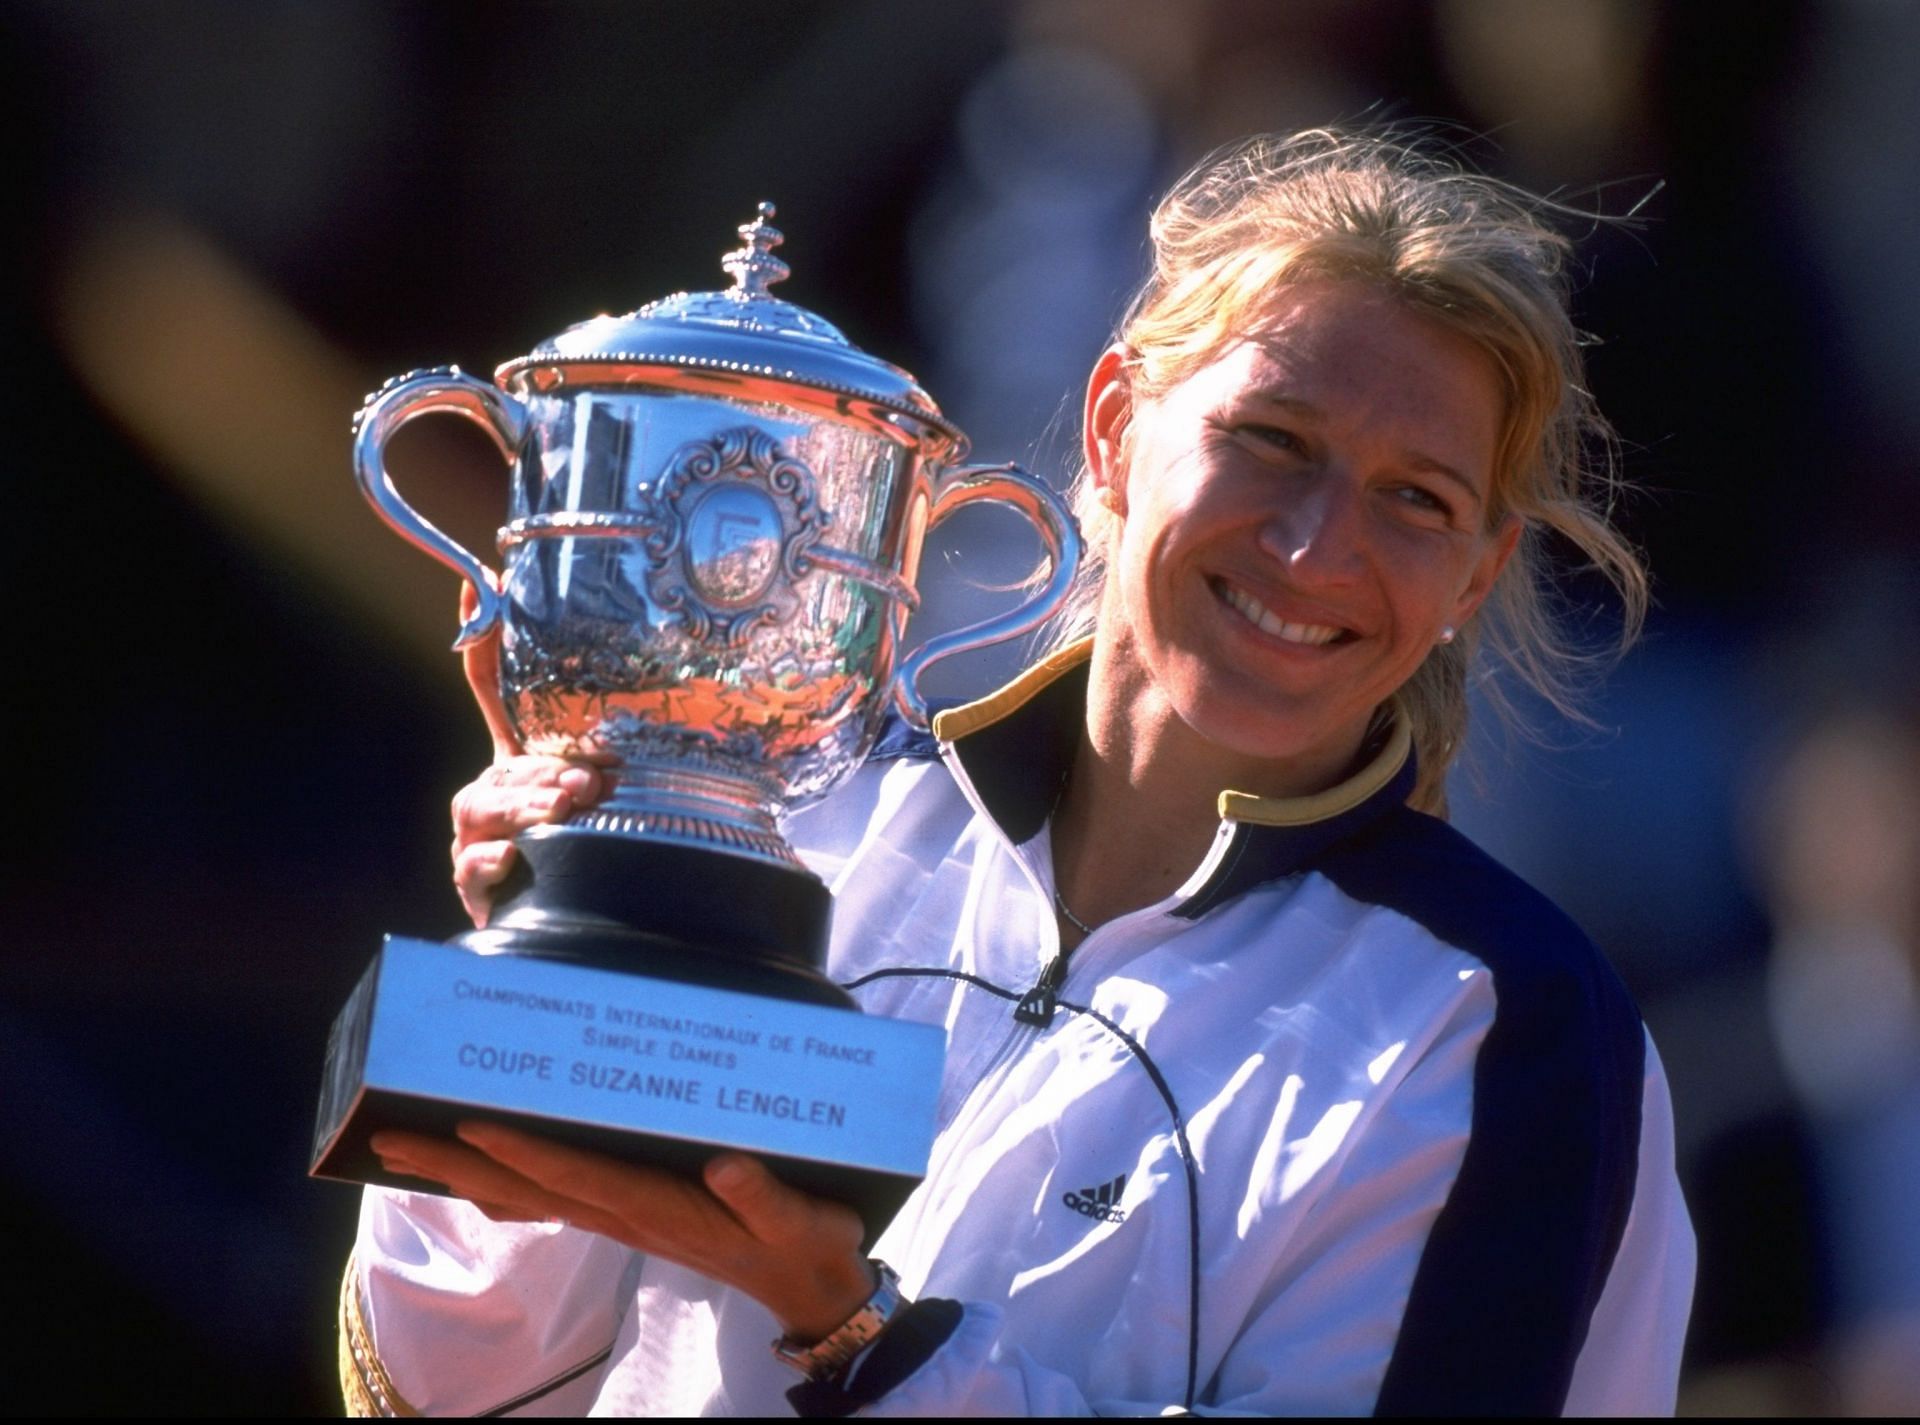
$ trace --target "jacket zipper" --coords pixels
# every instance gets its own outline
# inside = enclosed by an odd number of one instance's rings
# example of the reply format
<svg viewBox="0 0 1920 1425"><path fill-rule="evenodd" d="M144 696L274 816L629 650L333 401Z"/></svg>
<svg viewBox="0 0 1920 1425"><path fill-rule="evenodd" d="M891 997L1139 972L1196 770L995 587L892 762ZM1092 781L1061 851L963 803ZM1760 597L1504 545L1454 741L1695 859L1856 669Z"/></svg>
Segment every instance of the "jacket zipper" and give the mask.
<svg viewBox="0 0 1920 1425"><path fill-rule="evenodd" d="M1050 1027L1057 1012L1058 992L1066 979L1069 951L1061 948L1045 965L1036 981L1019 1000L1014 1011L1014 1017L1018 1022L1043 1028Z"/></svg>

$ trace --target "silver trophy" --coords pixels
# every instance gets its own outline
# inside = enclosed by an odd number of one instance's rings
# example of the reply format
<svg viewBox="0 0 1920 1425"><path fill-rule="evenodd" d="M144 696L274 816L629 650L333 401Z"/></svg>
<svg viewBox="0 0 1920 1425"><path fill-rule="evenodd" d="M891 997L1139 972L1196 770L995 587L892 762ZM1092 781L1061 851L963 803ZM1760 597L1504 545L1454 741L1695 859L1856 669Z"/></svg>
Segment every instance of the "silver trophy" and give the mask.
<svg viewBox="0 0 1920 1425"><path fill-rule="evenodd" d="M362 490L394 530L469 580L479 600L455 647L500 633L501 699L526 750L595 762L612 788L600 805L519 837L520 867L487 926L443 946L391 936L336 1024L313 1161L317 1175L384 1181L365 1139L381 1126L440 1132L477 1111L639 1159L690 1169L721 1146L759 1151L794 1183L854 1202L877 1228L924 1169L939 1074L939 1031L865 1016L822 973L831 899L784 839L779 815L831 791L864 761L889 710L925 726L918 675L937 659L1028 633L1059 609L1081 551L1070 514L1049 488L1013 466L962 466L968 443L908 373L857 348L824 319L768 293L788 273L766 203L722 263L735 285L728 291L674 294L627 315L582 322L498 369L492 385L450 368L408 374L376 392L358 418L354 463ZM1018 609L900 654L926 532L978 500L1014 507L1038 530L1049 565L1044 585ZM457 413L486 429L513 470L501 578L409 506L386 474L384 447L401 424L432 413Z"/></svg>

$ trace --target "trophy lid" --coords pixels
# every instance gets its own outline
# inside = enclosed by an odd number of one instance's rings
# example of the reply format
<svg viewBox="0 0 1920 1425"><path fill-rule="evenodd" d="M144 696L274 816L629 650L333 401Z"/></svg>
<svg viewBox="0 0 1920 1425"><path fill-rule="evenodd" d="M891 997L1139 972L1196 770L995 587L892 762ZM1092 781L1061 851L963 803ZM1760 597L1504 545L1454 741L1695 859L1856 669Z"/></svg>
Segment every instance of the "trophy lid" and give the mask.
<svg viewBox="0 0 1920 1425"><path fill-rule="evenodd" d="M853 345L837 328L813 312L769 294L768 288L789 276L789 266L771 252L785 236L770 224L776 205L763 201L754 220L737 228L744 246L723 256L722 267L735 281L730 290L675 293L620 316L599 316L573 326L496 369L496 382L510 390L548 391L557 386L641 384L698 387L775 401L790 400L795 389L850 399L913 418L962 448L966 441L910 373Z"/></svg>

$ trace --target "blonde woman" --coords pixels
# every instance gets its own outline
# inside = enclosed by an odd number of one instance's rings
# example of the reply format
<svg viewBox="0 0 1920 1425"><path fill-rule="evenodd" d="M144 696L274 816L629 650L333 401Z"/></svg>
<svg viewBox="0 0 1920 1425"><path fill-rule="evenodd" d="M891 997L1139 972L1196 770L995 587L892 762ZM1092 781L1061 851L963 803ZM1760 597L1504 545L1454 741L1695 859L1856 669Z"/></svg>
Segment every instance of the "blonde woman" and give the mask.
<svg viewBox="0 0 1920 1425"><path fill-rule="evenodd" d="M938 717L932 736L891 735L853 783L791 823L790 835L837 896L830 969L871 1011L944 1025L950 1046L930 1173L867 1258L851 1211L783 1187L748 1157L722 1155L696 1185L474 1122L455 1144L395 1133L375 1140L391 1167L449 1186L464 1200L370 1190L345 1297L345 1384L361 1409L677 1413L1646 1413L1671 1411L1692 1280L1694 1243L1675 1181L1666 1081L1634 1007L1596 951L1558 911L1445 824L1443 782L1466 723L1465 672L1480 655L1554 697L1567 660L1543 611L1538 542L1550 532L1584 551L1621 589L1629 637L1645 598L1642 572L1605 520L1604 430L1588 405L1559 272L1566 247L1523 196L1387 139L1317 133L1244 145L1185 178L1153 216L1156 270L1088 382L1078 506L1095 559L1058 648L1006 689ZM498 765L457 800L456 882L479 920L520 830L594 799L594 773L502 747Z"/></svg>

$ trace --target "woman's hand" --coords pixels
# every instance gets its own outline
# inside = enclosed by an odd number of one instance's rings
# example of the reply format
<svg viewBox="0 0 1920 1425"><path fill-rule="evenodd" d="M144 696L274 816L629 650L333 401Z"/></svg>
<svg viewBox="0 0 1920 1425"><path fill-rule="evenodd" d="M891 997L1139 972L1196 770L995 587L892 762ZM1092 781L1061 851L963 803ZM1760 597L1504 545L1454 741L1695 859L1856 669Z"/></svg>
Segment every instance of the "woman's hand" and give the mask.
<svg viewBox="0 0 1920 1425"><path fill-rule="evenodd" d="M526 755L516 737L499 692L500 637L497 630L463 652L464 672L485 720L493 746L494 762L483 775L456 793L451 806L454 836L451 850L454 884L474 925L486 926L494 890L510 870L516 853L511 838L532 826L560 820L599 799L604 781L592 766L557 758ZM462 583L461 618L463 625L478 606L472 586Z"/></svg>
<svg viewBox="0 0 1920 1425"><path fill-rule="evenodd" d="M868 1300L876 1283L861 1249L862 1222L851 1208L788 1188L751 1156L725 1152L707 1162L700 1184L661 1170L638 1167L490 1123L470 1121L457 1126L458 1143L392 1130L374 1134L371 1145L390 1171L440 1182L496 1220L558 1221L599 1233L648 1254L672 1260L758 1299L796 1341L816 1341L836 1329Z"/></svg>
<svg viewBox="0 0 1920 1425"><path fill-rule="evenodd" d="M593 767L556 758L520 755L496 763L455 795L452 804L454 838L452 843L453 881L465 908L476 926L486 926L495 889L511 868L516 854L511 837L533 826L562 820L576 810L592 804L600 793L602 780Z"/></svg>

